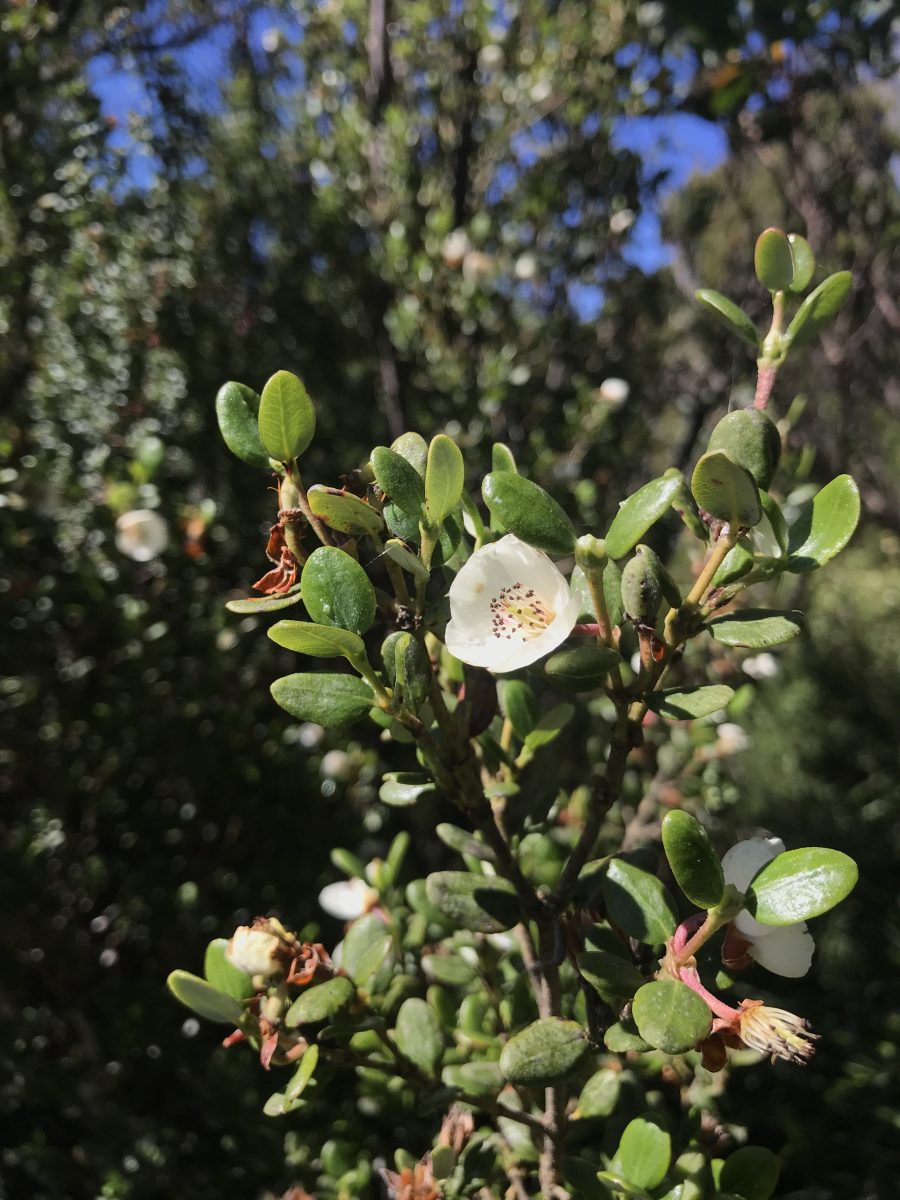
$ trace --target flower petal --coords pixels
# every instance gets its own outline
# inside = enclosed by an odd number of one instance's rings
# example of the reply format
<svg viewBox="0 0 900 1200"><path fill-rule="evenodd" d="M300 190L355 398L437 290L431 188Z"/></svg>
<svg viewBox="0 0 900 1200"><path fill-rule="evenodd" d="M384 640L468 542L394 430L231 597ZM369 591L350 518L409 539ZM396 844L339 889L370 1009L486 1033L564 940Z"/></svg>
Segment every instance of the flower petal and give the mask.
<svg viewBox="0 0 900 1200"><path fill-rule="evenodd" d="M362 879L355 878L350 880L331 883L321 890L318 897L319 903L325 912L339 920L348 921L353 920L365 913L378 896Z"/></svg>
<svg viewBox="0 0 900 1200"><path fill-rule="evenodd" d="M789 978L799 978L807 974L810 968L815 947L814 940L804 921L793 925L773 928L768 926L768 932L754 941L750 951L755 961L773 973Z"/></svg>
<svg viewBox="0 0 900 1200"><path fill-rule="evenodd" d="M763 866L785 850L784 843L778 838L755 837L737 843L726 852L721 861L725 882L732 885L742 892L745 892L751 880Z"/></svg>

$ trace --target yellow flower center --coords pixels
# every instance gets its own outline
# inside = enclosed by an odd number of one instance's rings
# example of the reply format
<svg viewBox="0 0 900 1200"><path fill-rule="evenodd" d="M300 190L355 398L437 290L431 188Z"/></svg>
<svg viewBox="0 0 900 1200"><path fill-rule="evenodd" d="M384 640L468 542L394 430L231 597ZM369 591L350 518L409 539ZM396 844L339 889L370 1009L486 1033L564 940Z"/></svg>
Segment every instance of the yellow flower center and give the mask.
<svg viewBox="0 0 900 1200"><path fill-rule="evenodd" d="M497 597L490 601L492 636L502 640L520 639L525 643L542 634L556 618L556 612L535 594L534 589L525 589L522 583L518 582L502 589Z"/></svg>

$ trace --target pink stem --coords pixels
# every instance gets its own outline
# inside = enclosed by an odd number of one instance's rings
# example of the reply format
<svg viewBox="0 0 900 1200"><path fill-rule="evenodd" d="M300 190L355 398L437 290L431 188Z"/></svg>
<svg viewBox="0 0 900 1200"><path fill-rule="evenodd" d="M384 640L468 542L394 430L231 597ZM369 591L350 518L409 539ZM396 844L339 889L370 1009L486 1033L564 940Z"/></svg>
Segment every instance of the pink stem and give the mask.
<svg viewBox="0 0 900 1200"><path fill-rule="evenodd" d="M740 1010L732 1008L708 991L701 982L696 969L684 967L679 969L679 979L700 996L715 1015L730 1024L741 1017Z"/></svg>
<svg viewBox="0 0 900 1200"><path fill-rule="evenodd" d="M678 926L672 939L672 946L676 956L681 954L690 936L702 926L706 918L704 913L698 913L686 919Z"/></svg>
<svg viewBox="0 0 900 1200"><path fill-rule="evenodd" d="M575 625L572 630L572 634L576 635L597 637L600 632L600 626L596 623L581 623Z"/></svg>

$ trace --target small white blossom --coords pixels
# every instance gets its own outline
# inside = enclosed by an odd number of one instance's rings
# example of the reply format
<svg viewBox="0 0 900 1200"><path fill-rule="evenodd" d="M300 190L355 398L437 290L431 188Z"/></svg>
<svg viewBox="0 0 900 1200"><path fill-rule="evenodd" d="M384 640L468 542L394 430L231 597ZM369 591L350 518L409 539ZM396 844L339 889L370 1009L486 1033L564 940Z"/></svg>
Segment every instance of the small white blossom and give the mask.
<svg viewBox="0 0 900 1200"><path fill-rule="evenodd" d="M717 740L717 748L722 755L732 755L748 749L751 743L748 735L740 725L730 722L723 722L716 728Z"/></svg>
<svg viewBox="0 0 900 1200"><path fill-rule="evenodd" d="M623 404L630 394L630 385L626 380L616 377L610 377L603 380L597 390L597 397L605 403L615 406Z"/></svg>
<svg viewBox="0 0 900 1200"><path fill-rule="evenodd" d="M323 910L331 916L341 921L351 921L369 911L378 900L378 893L367 885L361 878L332 883L323 888L318 897L319 903Z"/></svg>
<svg viewBox="0 0 900 1200"><path fill-rule="evenodd" d="M117 519L115 541L119 551L137 562L146 562L156 557L164 551L168 542L168 528L164 519L157 513L148 509L127 511Z"/></svg>
<svg viewBox="0 0 900 1200"><path fill-rule="evenodd" d="M452 268L459 267L470 248L469 237L463 229L457 228L445 237L442 247L442 257L445 265Z"/></svg>
<svg viewBox="0 0 900 1200"><path fill-rule="evenodd" d="M454 579L449 592L451 619L446 628L445 640L448 650L460 661L498 673L510 672L531 665L554 650L568 637L577 621L580 608L580 599L571 593L566 579L547 555L510 534L475 551Z"/></svg>
<svg viewBox="0 0 900 1200"><path fill-rule="evenodd" d="M263 928L243 926L237 929L228 943L226 955L235 967L249 975L269 978L283 972L278 956L282 940L275 934Z"/></svg>
<svg viewBox="0 0 900 1200"><path fill-rule="evenodd" d="M745 659L742 664L742 670L752 678L759 680L774 677L778 672L779 668L777 659L771 653L765 652Z"/></svg>
<svg viewBox="0 0 900 1200"><path fill-rule="evenodd" d="M784 977L797 978L804 976L810 969L815 944L804 921L784 926L771 926L760 923L746 910L742 910L732 922L739 934L750 943L749 952L755 961L769 970ZM784 843L778 838L755 837L738 843L723 855L722 864L725 881L744 893L759 870L785 850Z"/></svg>

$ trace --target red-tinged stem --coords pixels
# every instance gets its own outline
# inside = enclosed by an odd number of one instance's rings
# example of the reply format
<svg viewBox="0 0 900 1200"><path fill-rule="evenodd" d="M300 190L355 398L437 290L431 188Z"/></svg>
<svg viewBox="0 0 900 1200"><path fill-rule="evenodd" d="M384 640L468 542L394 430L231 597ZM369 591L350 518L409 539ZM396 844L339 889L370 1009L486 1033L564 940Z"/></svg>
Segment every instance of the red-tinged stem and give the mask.
<svg viewBox="0 0 900 1200"><path fill-rule="evenodd" d="M715 1016L730 1024L739 1019L742 1015L740 1010L732 1008L707 990L702 983L695 968L681 967L679 971L679 977L683 983L696 993L708 1006Z"/></svg>

